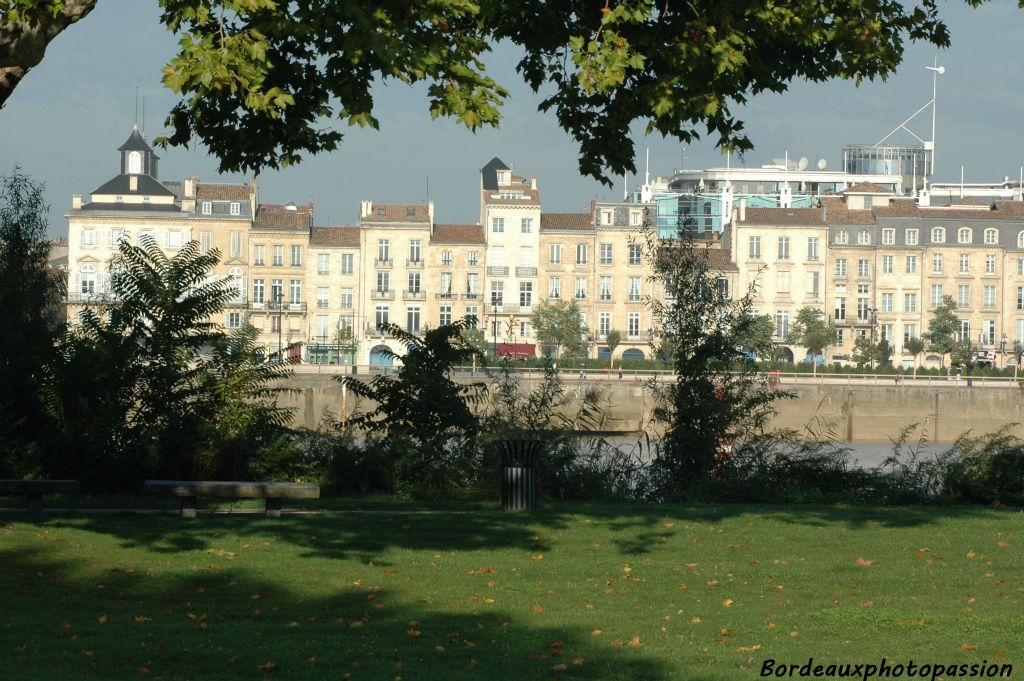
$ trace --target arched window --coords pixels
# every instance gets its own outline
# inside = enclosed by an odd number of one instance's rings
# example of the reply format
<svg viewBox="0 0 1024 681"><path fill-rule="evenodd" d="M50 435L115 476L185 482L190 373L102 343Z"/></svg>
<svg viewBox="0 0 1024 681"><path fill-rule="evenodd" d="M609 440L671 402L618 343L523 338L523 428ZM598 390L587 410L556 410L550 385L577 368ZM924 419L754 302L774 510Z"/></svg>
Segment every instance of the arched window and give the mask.
<svg viewBox="0 0 1024 681"><path fill-rule="evenodd" d="M142 171L141 164L142 166L142 157L140 152L136 151L131 151L128 155L128 174L140 174Z"/></svg>
<svg viewBox="0 0 1024 681"><path fill-rule="evenodd" d="M96 289L96 269L94 265L90 264L84 264L81 269L81 294L91 295L95 293Z"/></svg>
<svg viewBox="0 0 1024 681"><path fill-rule="evenodd" d="M228 277L230 287L237 289L233 299L237 301L244 297L246 289L242 268L234 267L230 269Z"/></svg>
<svg viewBox="0 0 1024 681"><path fill-rule="evenodd" d="M1022 231L1018 233L1017 242L1017 247L1020 248L1024 248L1024 231Z"/></svg>
<svg viewBox="0 0 1024 681"><path fill-rule="evenodd" d="M984 235L984 243L990 245L996 244L998 239L998 233L996 229L989 228L985 230Z"/></svg>
<svg viewBox="0 0 1024 681"><path fill-rule="evenodd" d="M958 243L971 243L972 239L972 230L968 228L960 228L958 231Z"/></svg>
<svg viewBox="0 0 1024 681"><path fill-rule="evenodd" d="M937 244L945 242L945 229L941 227L934 227L931 231L931 242Z"/></svg>

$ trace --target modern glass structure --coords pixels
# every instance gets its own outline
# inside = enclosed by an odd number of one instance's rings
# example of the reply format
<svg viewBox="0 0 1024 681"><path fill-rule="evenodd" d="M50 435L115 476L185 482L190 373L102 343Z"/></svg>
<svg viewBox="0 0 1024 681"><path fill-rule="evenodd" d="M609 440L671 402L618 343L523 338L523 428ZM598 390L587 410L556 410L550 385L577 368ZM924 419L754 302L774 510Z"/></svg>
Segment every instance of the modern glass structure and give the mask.
<svg viewBox="0 0 1024 681"><path fill-rule="evenodd" d="M882 145L848 145L843 149L844 167L848 174L868 174L898 176L902 177L904 187L915 191L922 188L930 166L930 150L924 145Z"/></svg>

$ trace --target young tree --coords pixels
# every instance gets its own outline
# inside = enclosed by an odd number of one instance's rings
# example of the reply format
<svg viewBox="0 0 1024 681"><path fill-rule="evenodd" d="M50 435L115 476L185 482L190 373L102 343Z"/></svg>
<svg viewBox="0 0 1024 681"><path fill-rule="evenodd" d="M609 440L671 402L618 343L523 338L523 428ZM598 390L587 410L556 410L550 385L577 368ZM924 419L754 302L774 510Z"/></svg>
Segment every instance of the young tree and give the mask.
<svg viewBox="0 0 1024 681"><path fill-rule="evenodd" d="M771 315L758 315L753 317L753 323L746 327L739 330L740 334L737 340L746 357L751 360L767 358L770 362L774 358L776 350L771 339L775 331L775 323Z"/></svg>
<svg viewBox="0 0 1024 681"><path fill-rule="evenodd" d="M46 417L40 397L45 368L52 359L59 328L56 311L61 303L65 281L61 273L46 266L51 246L47 239L48 209L43 200L43 187L22 174L16 166L11 175L0 176L0 308L4 322L0 340L0 477L20 477L30 473L35 465L38 445L52 430L52 424Z"/></svg>
<svg viewBox="0 0 1024 681"><path fill-rule="evenodd" d="M535 92L544 92L539 110L554 110L558 123L580 144L580 171L605 181L634 170L633 123L689 143L707 131L720 147L743 150L753 147L731 107L745 104L754 93L784 91L791 80L882 79L896 71L908 39L949 46L949 32L939 15L938 0L907 3L866 0L791 0L762 7L735 1L716 2L713 11L696 11L690 4L643 0L610 6L588 0L568 0L558 3L440 0L410 8L408 3L373 0L328 0L312 3L259 0L158 0L165 26L179 36L179 51L164 69L163 84L182 97L169 116L170 145L186 145L198 138L219 158L221 171L280 167L298 162L302 154L334 150L342 140L342 131L324 121L334 118L355 126L378 127L371 88L386 79L425 84L431 117L451 117L472 130L497 125L508 91L487 75L482 59L498 42L517 46L520 56L516 69ZM59 33L88 15L99 0L0 0L0 108ZM965 0L974 7L983 0Z"/></svg>
<svg viewBox="0 0 1024 681"><path fill-rule="evenodd" d="M579 307L575 301L556 300L554 301L544 301L535 307L531 320L538 341L543 345L554 346L556 350L560 349L560 356L569 357L583 357L586 353L586 344L583 339L588 331L583 325Z"/></svg>
<svg viewBox="0 0 1024 681"><path fill-rule="evenodd" d="M880 340L874 347L874 356L879 366L891 366L892 362L893 350L889 342L885 340Z"/></svg>
<svg viewBox="0 0 1024 681"><path fill-rule="evenodd" d="M874 345L868 337L862 336L855 339L853 352L850 359L856 364L858 369L863 369L865 365L870 365L875 358L876 354Z"/></svg>
<svg viewBox="0 0 1024 681"><path fill-rule="evenodd" d="M483 330L478 327L476 318L471 316L465 319L465 325L461 333L463 343L474 351L472 358L472 368L475 373L478 358L486 358L488 351L488 344Z"/></svg>
<svg viewBox="0 0 1024 681"><path fill-rule="evenodd" d="M959 332L960 324L955 312L957 303L953 297L948 295L943 297L941 304L935 309L927 332L921 336L928 342L931 350L940 353L940 367L944 366L944 356L955 351L956 347L956 338Z"/></svg>
<svg viewBox="0 0 1024 681"><path fill-rule="evenodd" d="M913 376L916 378L916 373L919 361L919 356L925 349L925 342L919 337L915 336L906 340L904 345L905 349L911 353L914 358Z"/></svg>
<svg viewBox="0 0 1024 681"><path fill-rule="evenodd" d="M810 307L802 307L797 313L785 340L787 344L807 347L807 353L812 356L813 373L816 374L817 358L835 337L835 326L825 321L822 310Z"/></svg>
<svg viewBox="0 0 1024 681"><path fill-rule="evenodd" d="M652 494L657 499L676 498L691 485L712 475L721 444L760 430L773 410L770 404L782 394L772 392L766 377L758 374L755 364L744 354L743 343L755 334L758 318L752 315L751 293L728 300L719 295L716 278L710 271L706 247L690 240L688 225L683 224L678 240L667 242L648 230L646 254L652 265L656 282L665 288L667 302L651 299L650 308L659 334L673 350L675 380L666 387L652 386L661 399L654 416L666 425L661 446L653 461Z"/></svg>
<svg viewBox="0 0 1024 681"><path fill-rule="evenodd" d="M611 328L606 335L605 340L606 345L609 349L610 369L614 369L614 353L616 349L621 343L622 335L620 331ZM620 370L621 368L621 359L620 361Z"/></svg>

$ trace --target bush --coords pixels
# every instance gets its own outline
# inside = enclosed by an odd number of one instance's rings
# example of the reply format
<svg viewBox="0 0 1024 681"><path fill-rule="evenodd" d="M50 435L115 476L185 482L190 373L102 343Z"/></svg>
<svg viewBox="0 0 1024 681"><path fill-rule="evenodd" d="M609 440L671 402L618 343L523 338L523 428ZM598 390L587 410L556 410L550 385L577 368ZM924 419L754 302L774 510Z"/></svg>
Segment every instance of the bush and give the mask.
<svg viewBox="0 0 1024 681"><path fill-rule="evenodd" d="M965 434L956 441L951 451L957 458L945 481L944 492L952 501L1019 506L1024 505L1024 443L1010 434L1008 426L996 432L976 437Z"/></svg>

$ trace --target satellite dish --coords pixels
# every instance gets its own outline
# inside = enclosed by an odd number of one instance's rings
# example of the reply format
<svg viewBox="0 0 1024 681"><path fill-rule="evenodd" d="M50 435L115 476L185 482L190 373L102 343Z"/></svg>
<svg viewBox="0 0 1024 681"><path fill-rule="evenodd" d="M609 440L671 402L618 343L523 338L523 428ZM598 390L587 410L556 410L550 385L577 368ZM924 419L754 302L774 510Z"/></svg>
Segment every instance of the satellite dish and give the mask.
<svg viewBox="0 0 1024 681"><path fill-rule="evenodd" d="M807 157L801 157L798 162L797 166L797 170L802 171L807 168L809 162Z"/></svg>
<svg viewBox="0 0 1024 681"><path fill-rule="evenodd" d="M826 159L820 159L817 163L817 168L822 171L826 169L827 163Z"/></svg>

